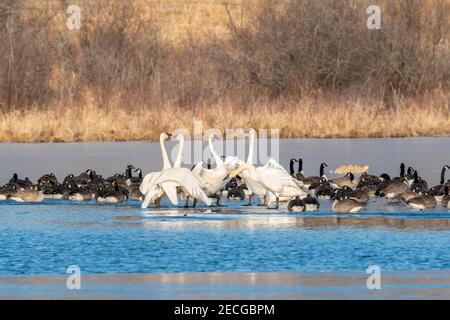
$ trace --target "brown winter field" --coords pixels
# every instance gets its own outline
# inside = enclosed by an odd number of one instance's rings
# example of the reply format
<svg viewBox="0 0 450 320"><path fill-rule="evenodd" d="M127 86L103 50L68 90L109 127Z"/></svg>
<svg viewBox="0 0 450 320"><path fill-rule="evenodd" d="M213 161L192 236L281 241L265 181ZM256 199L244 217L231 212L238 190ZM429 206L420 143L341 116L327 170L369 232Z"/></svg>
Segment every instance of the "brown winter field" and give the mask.
<svg viewBox="0 0 450 320"><path fill-rule="evenodd" d="M421 1L417 0L377 1L381 8L381 30L369 30L365 24L369 15L366 10L371 1L353 0L336 1L326 0L210 0L198 1L166 0L155 1L145 0L123 1L92 0L64 1L0 0L0 142L28 142L156 140L160 132L184 128L192 130L194 119L203 121L203 129L256 128L279 129L282 137L373 137L450 136L450 0ZM69 30L66 26L67 6L77 3L81 9L81 30Z"/></svg>

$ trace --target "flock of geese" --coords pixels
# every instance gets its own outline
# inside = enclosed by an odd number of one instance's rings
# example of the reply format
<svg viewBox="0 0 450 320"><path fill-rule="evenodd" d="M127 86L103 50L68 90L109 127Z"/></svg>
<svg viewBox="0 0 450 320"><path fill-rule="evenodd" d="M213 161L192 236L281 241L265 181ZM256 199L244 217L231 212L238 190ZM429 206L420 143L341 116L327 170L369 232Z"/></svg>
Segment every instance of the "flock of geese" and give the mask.
<svg viewBox="0 0 450 320"><path fill-rule="evenodd" d="M445 181L445 172L450 168L447 164L442 168L439 185L430 188L413 167L406 169L405 164L401 163L399 176L391 178L388 174L384 173L379 176L363 173L357 179L351 171L341 177L328 179L325 174L326 163L320 163L319 176L304 176L302 159L291 159L289 171L272 158L260 167L253 162L256 137L256 130L250 129L243 132L249 139L249 153L245 161L233 156L219 156L213 145L216 136L212 133L208 138L208 146L215 164L214 169L208 161L206 168L203 162L199 162L190 169L183 167L184 136L180 134L175 137L179 144L177 157L174 163L170 162L164 142L173 137L170 133L161 133L159 140L163 162L163 166L160 171L151 172L143 176L142 170L129 164L124 172L105 178L90 169L77 176L70 174L60 183L53 173L43 175L34 183L27 178L21 180L16 173L5 186L0 187L0 200L12 200L22 202L39 202L46 198L79 201L94 200L98 202L119 203L131 200L142 201L141 208L148 208L151 204L160 209L162 196L166 196L172 205L178 206L181 199L188 208L191 202L194 208L199 200L209 207L213 202L220 207L223 193L229 201L248 199L247 206L253 206L255 198L259 200L257 205L278 209L281 203L287 203L287 207L290 212L317 211L320 206L320 201L332 201L332 211L339 213L355 213L364 208L372 197L385 197L389 204L403 203L416 210L427 210L440 206L450 208L450 180Z"/></svg>

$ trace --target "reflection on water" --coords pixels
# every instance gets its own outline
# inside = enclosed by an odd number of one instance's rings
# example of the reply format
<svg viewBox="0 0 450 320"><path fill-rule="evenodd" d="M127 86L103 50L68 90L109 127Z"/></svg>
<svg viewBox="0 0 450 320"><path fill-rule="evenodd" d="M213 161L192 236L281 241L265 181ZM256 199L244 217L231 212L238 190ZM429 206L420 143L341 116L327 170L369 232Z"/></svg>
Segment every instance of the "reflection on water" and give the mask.
<svg viewBox="0 0 450 320"><path fill-rule="evenodd" d="M450 212L441 209L425 212L414 212L402 207L387 207L382 198L369 203L366 211L356 215L338 215L331 212L329 202L324 202L319 213L288 214L286 209L277 210L243 207L234 202L225 207L188 209L176 208L149 209L141 212L137 201L119 205L97 205L93 202L75 204L60 200L48 200L38 204L20 204L10 201L0 202L0 240L2 244L0 264L0 275L63 274L68 266L76 264L86 273L147 273L170 272L316 272L342 270L365 270L369 265L376 264L384 269L397 270L435 270L450 269L450 252L447 247L450 236Z"/></svg>

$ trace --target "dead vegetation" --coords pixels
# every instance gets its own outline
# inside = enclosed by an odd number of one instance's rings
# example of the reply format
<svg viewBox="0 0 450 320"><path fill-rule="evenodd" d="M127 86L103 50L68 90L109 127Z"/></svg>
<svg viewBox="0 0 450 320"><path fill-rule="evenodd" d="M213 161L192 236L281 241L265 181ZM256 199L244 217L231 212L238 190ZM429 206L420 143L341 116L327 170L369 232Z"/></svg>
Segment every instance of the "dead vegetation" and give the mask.
<svg viewBox="0 0 450 320"><path fill-rule="evenodd" d="M129 1L83 0L78 2L82 10L82 27L78 32L66 29L66 8L72 1L56 0L40 1L0 0L0 58L4 63L0 64L0 141L42 142L53 141L132 140L156 139L160 131L181 128L192 129L192 118L204 120L204 128L279 128L283 137L373 137L450 135L450 53L449 34L450 2L446 0L424 1L415 0L379 1L382 9L382 30L368 30L366 25L368 1L295 0L209 1L187 2L179 0L156 1L142 0Z"/></svg>

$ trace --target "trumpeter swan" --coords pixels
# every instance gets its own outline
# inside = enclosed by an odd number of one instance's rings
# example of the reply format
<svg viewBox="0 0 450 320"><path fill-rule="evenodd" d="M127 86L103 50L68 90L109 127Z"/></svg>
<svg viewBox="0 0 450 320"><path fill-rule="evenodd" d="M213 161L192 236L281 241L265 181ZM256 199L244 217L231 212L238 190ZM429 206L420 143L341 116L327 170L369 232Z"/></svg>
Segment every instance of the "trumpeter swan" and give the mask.
<svg viewBox="0 0 450 320"><path fill-rule="evenodd" d="M145 175L140 185L139 189L142 194L147 194L150 186L160 172L167 169L172 168L164 143L164 142L172 136L170 135L172 134L163 132L160 135L159 141L160 143L161 152L163 160L163 167L161 171L151 172Z"/></svg>
<svg viewBox="0 0 450 320"><path fill-rule="evenodd" d="M170 201L174 205L178 205L178 199L177 195L179 191L189 196L200 200L209 206L211 201L209 199L202 189L200 183L192 172L188 168L175 167L173 168L167 168L156 174L147 192L141 208L147 208L150 202L156 198L162 196L162 194L166 194ZM182 158L182 154L184 146L184 135L178 135L176 139L180 141L179 150L176 163L181 163L180 157Z"/></svg>
<svg viewBox="0 0 450 320"><path fill-rule="evenodd" d="M247 187L249 194L249 200L247 205L252 206L252 197L256 197L260 199L264 199L264 202L266 202L266 188L260 183L252 179L247 171L243 171L241 176ZM249 145L249 155L248 153L246 164L254 166L254 160L253 162L254 154L254 144L256 137L256 132L254 129L250 129L244 132L249 135L250 140ZM245 163L239 160L238 165L244 164Z"/></svg>
<svg viewBox="0 0 450 320"><path fill-rule="evenodd" d="M226 183L225 179L229 171L234 168L237 162L237 157L226 157L224 161L217 153L213 145L213 141L217 138L213 133L208 138L208 144L210 152L213 157L217 167L207 169L203 167L203 161L200 162L191 170L200 182L203 190L210 196L216 197L218 206L220 203L220 191Z"/></svg>
<svg viewBox="0 0 450 320"><path fill-rule="evenodd" d="M245 179L253 184L253 183L261 185L267 191L269 196L274 196L276 200L277 208L279 207L280 196L286 199L291 199L295 197L305 198L306 194L295 182L293 178L286 170L278 168L277 166L271 166L276 164L275 160L270 161L259 170L252 165L247 163L241 165L230 173L229 177L234 177L239 174ZM266 204L270 206L270 202Z"/></svg>

